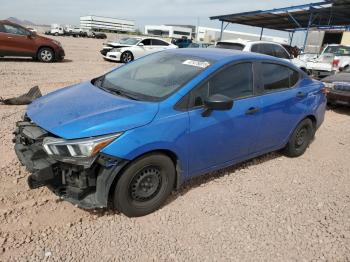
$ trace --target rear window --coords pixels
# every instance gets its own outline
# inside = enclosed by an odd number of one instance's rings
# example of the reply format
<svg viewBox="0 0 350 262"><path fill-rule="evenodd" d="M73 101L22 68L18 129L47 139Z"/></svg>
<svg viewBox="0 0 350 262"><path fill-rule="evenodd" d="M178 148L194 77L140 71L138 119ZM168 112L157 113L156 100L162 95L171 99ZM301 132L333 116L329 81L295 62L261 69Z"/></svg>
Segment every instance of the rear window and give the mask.
<svg viewBox="0 0 350 262"><path fill-rule="evenodd" d="M350 56L350 47L346 46L328 46L324 51L324 53L331 53L338 56Z"/></svg>
<svg viewBox="0 0 350 262"><path fill-rule="evenodd" d="M263 80L264 88L265 92L270 93L268 92L278 91L283 89L287 89L293 87L299 80L300 76L298 72L288 67L281 65L269 63L263 63L262 72L263 70Z"/></svg>
<svg viewBox="0 0 350 262"><path fill-rule="evenodd" d="M236 43L222 42L218 42L216 45L217 48L220 48L229 49L242 51L243 50L245 46L242 44Z"/></svg>

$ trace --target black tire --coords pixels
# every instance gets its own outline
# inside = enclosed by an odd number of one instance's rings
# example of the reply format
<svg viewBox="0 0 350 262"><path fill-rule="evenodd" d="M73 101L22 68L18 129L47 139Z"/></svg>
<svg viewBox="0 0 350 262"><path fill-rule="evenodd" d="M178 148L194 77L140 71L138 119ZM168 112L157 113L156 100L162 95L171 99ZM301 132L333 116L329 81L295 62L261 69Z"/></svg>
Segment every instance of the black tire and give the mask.
<svg viewBox="0 0 350 262"><path fill-rule="evenodd" d="M128 63L134 60L133 54L129 51L126 51L122 53L121 58L121 62L126 63Z"/></svg>
<svg viewBox="0 0 350 262"><path fill-rule="evenodd" d="M56 31L56 33L54 33L54 36L58 36L59 35Z"/></svg>
<svg viewBox="0 0 350 262"><path fill-rule="evenodd" d="M54 51L50 48L44 47L39 50L38 53L37 57L39 61L47 63L53 62L55 59L55 55Z"/></svg>
<svg viewBox="0 0 350 262"><path fill-rule="evenodd" d="M129 217L134 217L143 216L153 212L161 207L164 203L174 187L176 170L173 161L168 157L162 154L150 154L136 160L128 166L122 174L117 184L114 192L113 201L114 208Z"/></svg>
<svg viewBox="0 0 350 262"><path fill-rule="evenodd" d="M315 129L312 122L309 118L306 118L298 124L291 136L285 148L284 147L284 152L287 156L292 157L297 157L303 155L306 150L314 136L315 132Z"/></svg>

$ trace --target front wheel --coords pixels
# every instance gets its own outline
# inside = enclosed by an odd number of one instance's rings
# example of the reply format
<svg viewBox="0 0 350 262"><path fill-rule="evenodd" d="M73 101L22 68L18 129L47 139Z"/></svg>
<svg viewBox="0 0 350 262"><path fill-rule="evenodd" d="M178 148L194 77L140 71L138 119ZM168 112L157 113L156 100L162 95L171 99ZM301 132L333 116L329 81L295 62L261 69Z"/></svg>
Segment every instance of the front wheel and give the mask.
<svg viewBox="0 0 350 262"><path fill-rule="evenodd" d="M312 122L309 118L306 118L298 124L291 136L285 148L284 147L284 152L287 156L292 157L296 157L301 156L305 152L311 141L315 133L315 129Z"/></svg>
<svg viewBox="0 0 350 262"><path fill-rule="evenodd" d="M175 167L173 161L168 157L162 154L151 154L140 158L131 163L122 174L116 186L113 199L113 203L115 208L129 217L134 217L143 216L153 212L161 207L172 190L175 182Z"/></svg>
<svg viewBox="0 0 350 262"><path fill-rule="evenodd" d="M134 60L134 58L132 53L128 51L126 51L122 53L121 58L121 62L126 63L128 63Z"/></svg>
<svg viewBox="0 0 350 262"><path fill-rule="evenodd" d="M55 58L55 56L54 51L50 48L48 48L44 47L46 48L41 48L38 53L38 60L42 62L47 62L45 63L53 62Z"/></svg>

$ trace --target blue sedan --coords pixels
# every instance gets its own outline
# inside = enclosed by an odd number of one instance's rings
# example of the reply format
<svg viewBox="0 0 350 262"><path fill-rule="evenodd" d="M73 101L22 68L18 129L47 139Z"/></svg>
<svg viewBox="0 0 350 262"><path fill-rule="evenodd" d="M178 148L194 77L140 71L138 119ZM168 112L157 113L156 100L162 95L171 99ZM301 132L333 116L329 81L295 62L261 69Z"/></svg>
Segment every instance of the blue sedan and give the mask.
<svg viewBox="0 0 350 262"><path fill-rule="evenodd" d="M155 53L118 68L93 80L58 90L35 101L29 106L23 120L17 123L15 134L15 150L20 161L32 173L27 181L31 189L46 186L59 196L83 208L104 208L110 205L128 216L140 216L148 214L160 208L172 190L179 188L184 181L203 174L224 168L269 152L282 149L289 157L297 157L304 153L324 119L326 104L325 90L323 84L312 79L293 65L277 58L252 53L218 49L179 49Z"/></svg>

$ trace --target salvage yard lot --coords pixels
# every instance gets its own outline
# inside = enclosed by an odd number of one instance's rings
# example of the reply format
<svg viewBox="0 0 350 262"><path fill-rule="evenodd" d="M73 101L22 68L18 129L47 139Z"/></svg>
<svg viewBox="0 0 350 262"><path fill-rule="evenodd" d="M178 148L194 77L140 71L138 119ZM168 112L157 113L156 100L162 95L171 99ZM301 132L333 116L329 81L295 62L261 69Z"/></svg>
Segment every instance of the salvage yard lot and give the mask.
<svg viewBox="0 0 350 262"><path fill-rule="evenodd" d="M52 259L57 261L69 258L73 260L136 260L140 261L157 260L174 261L183 260L196 261L231 260L238 261L243 260L260 261L313 260L350 261L350 109L340 108L327 111L325 121L316 134L316 138L302 157L291 159L277 153L272 153L219 172L186 183L179 191L173 193L166 205L160 210L145 217L131 219L111 211L99 212L88 212L61 201L47 189L29 190L25 180L28 174L19 164L13 150L12 135L15 124L25 112L25 106L0 106L0 172L0 261ZM65 86L87 80L100 75L118 65L104 61L99 53L104 40L56 37L62 43L66 52L66 59L63 63L46 64L20 59L0 59L0 96L7 98L27 92L30 87L38 85L44 94Z"/></svg>

